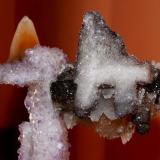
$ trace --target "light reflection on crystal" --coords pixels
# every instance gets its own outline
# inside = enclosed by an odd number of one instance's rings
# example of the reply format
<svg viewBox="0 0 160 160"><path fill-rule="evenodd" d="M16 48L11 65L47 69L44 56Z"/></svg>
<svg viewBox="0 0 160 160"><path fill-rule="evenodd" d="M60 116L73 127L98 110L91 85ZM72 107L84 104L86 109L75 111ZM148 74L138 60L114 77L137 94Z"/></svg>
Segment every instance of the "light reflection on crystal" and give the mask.
<svg viewBox="0 0 160 160"><path fill-rule="evenodd" d="M22 86L28 86L28 91L27 96L25 100L25 105L29 113L29 122L24 122L19 126L20 134L19 139L21 143L21 147L18 151L19 155L19 160L66 160L69 158L67 136L67 132L64 124L59 116L59 114L56 110L55 106L53 106L52 101L50 95L50 83L56 80L57 75L61 72L62 68L64 68L66 61L64 55L60 50L56 48L52 49L45 47L38 46L34 48L27 50L24 57L22 61L18 61L4 64L0 66L0 83L12 84ZM58 148L54 147L58 145Z"/></svg>

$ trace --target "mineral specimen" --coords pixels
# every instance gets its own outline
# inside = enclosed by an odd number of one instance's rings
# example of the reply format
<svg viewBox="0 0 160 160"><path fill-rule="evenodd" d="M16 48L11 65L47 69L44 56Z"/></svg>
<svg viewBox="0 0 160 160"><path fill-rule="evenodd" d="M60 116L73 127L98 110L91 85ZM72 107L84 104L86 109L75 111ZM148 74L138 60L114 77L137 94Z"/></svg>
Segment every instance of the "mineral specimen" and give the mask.
<svg viewBox="0 0 160 160"><path fill-rule="evenodd" d="M0 66L0 83L10 84L15 85L24 86L28 86L28 91L27 96L25 100L25 105L29 113L29 122L25 122L20 125L20 129L21 135L20 134L21 147L18 152L20 160L39 160L43 159L50 160L60 160L67 159L68 155L67 132L64 124L60 117L58 112L52 102L50 94L50 83L56 80L57 76L61 71L65 65L65 59L64 55L60 50L55 48L51 49L44 47L38 46L32 49L26 50L25 55L22 61L18 61L4 64Z"/></svg>
<svg viewBox="0 0 160 160"><path fill-rule="evenodd" d="M127 53L125 46L120 36L109 28L99 13L92 11L86 13L83 19L82 27L80 33L80 38L78 46L77 60L73 66L63 71L59 76L63 78L57 80L51 87L52 97L53 101L61 104L61 108L67 108L69 112L73 112L74 118L68 119L65 118L66 123L75 124L75 121L94 123L95 130L101 135L110 139L121 137L123 144L130 140L135 129L138 133L143 134L148 133L151 118L159 109L159 94L160 96L159 77L160 73L158 64L151 62L142 62ZM65 99L63 93L67 93L65 95L72 95L64 105L62 98ZM56 86L58 87L58 83L63 83L63 89L58 88L56 91ZM70 82L68 84L68 76ZM67 113L63 112L64 116ZM70 87L71 83L73 87ZM63 91L67 88L67 91Z"/></svg>
<svg viewBox="0 0 160 160"><path fill-rule="evenodd" d="M84 16L83 23L80 35L79 49L77 63L76 67L77 75L74 82L78 85L75 100L75 105L78 109L78 114L82 115L85 110L93 106L95 102L99 99L101 91L98 91L98 87L103 84L106 84L114 87L114 95L115 111L117 116L121 117L133 112L135 104L137 100L136 93L136 84L139 82L145 82L145 83L150 81L150 76L149 65L146 63L142 63L135 59L134 57L128 56L123 43L119 35L109 29L100 15L95 12L89 12Z"/></svg>
<svg viewBox="0 0 160 160"><path fill-rule="evenodd" d="M19 155L19 160L65 160L69 159L67 135L66 125L68 129L81 122L91 124L100 135L111 139L121 137L123 143L129 142L135 130L141 134L146 134L149 130L150 120L159 109L160 101L160 65L153 62L141 62L127 53L123 42L120 36L111 30L106 24L102 17L96 12L92 11L85 14L80 34L76 64L67 64L66 57L62 51L56 48L43 47L38 45L25 51L25 53L20 53L18 45L24 38L22 33L32 36L29 32L36 33L32 23L25 17L18 27L18 32L16 32L11 49L11 57L10 62L0 65L0 83L9 84L28 87L28 92L25 101L25 105L29 114L29 122L23 122L20 126L20 135L19 139L21 143L21 147L18 151ZM24 24L29 28L26 33L19 30ZM35 36L33 43L39 43L37 36ZM18 52L22 56L17 56Z"/></svg>
<svg viewBox="0 0 160 160"><path fill-rule="evenodd" d="M67 136L67 132L66 127L55 105L53 105L52 100L50 94L50 84L56 81L57 77L60 73L65 67L66 63L66 58L63 52L56 48L49 48L38 45L31 49L27 49L23 55L23 58L19 60L12 60L17 59L17 55L12 54L11 56L10 62L0 65L0 83L8 84L17 85L21 87L26 86L28 87L28 92L24 103L28 111L29 115L29 122L24 122L19 126L20 134L19 139L21 143L21 147L18 151L19 155L19 160L64 160L69 159L68 145ZM26 33L26 31L24 27L24 23L30 26L30 21L26 16L20 23L14 38L13 43L12 49L16 51L18 50L15 46L19 45L22 41L18 41L24 34L19 34L19 37L17 37L17 32L21 33L21 29L25 30L23 33ZM31 36L28 37L31 38Z"/></svg>

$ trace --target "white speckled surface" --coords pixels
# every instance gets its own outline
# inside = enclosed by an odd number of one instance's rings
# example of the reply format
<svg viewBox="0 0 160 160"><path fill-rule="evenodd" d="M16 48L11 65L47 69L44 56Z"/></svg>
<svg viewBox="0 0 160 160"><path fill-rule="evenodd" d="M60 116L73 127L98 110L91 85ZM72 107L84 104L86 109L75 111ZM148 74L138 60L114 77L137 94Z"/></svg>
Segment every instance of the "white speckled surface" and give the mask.
<svg viewBox="0 0 160 160"><path fill-rule="evenodd" d="M57 76L65 66L66 61L64 55L61 50L54 48L52 49L45 47L38 46L34 48L27 50L24 57L22 61L13 62L0 65L0 83L10 84L22 86L28 86L28 91L27 96L25 100L25 105L29 113L29 122L24 122L19 126L20 131L20 135L19 139L21 143L21 147L18 151L19 155L19 160L65 160L69 159L68 145L67 138L67 131L65 126L60 117L58 112L52 102L50 95L50 82L55 81Z"/></svg>

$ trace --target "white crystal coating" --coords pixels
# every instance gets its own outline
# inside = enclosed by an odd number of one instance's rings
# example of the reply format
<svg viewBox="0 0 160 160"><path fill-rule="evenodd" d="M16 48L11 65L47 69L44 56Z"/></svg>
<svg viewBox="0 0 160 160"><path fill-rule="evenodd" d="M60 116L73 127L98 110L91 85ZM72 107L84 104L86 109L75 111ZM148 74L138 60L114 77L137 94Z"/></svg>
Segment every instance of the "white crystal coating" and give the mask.
<svg viewBox="0 0 160 160"><path fill-rule="evenodd" d="M115 90L114 95L117 113L120 116L130 113L133 109L132 103L136 100L136 82L148 82L150 78L149 76L150 74L149 65L140 63L134 58L127 55L124 46L123 42L120 37L109 29L105 24L104 20L95 12L88 12L85 16L83 20L83 24L80 37L78 56L77 71L77 75L75 81L78 85L76 95L76 106L84 110L85 110L94 105L94 102L99 99L98 87L103 84L106 84L114 87Z"/></svg>
<svg viewBox="0 0 160 160"><path fill-rule="evenodd" d="M50 94L50 82L55 81L57 76L65 66L66 62L65 57L61 50L54 48L52 49L45 47L38 46L32 49L28 49L25 53L23 60L4 64L0 66L0 83L10 84L22 86L28 86L28 91L27 96L25 100L25 105L29 113L29 122L25 122L20 125L20 135L19 139L21 143L21 147L18 151L19 155L19 160L65 160L69 159L68 145L67 138L67 131L65 126L60 117L58 112L52 102Z"/></svg>

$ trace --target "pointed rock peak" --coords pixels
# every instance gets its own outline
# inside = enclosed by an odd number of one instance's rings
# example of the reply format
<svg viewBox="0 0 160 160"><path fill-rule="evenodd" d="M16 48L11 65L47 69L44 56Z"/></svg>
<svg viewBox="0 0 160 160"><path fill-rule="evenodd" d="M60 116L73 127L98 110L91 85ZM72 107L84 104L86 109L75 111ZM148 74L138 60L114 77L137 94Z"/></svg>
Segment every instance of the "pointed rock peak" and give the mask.
<svg viewBox="0 0 160 160"><path fill-rule="evenodd" d="M39 40L33 23L26 15L25 17L23 17L21 21L20 21L18 25L12 41L10 49L10 53L9 60L21 59L19 58L23 57L24 52L27 48L31 48L38 44L39 44Z"/></svg>
<svg viewBox="0 0 160 160"><path fill-rule="evenodd" d="M86 44L82 43L86 40L88 43L89 47L97 47L99 48L100 46L106 49L108 49L108 52L105 52L105 54L114 56L115 54L116 58L118 55L123 55L127 56L127 51L126 51L124 43L122 39L118 34L113 31L107 26L105 21L101 15L97 12L93 11L90 11L85 14L83 18L83 22L82 27L80 32L80 36L79 49L80 49ZM104 54L104 52L100 52L102 53L97 53L100 54Z"/></svg>
<svg viewBox="0 0 160 160"><path fill-rule="evenodd" d="M100 27L106 27L105 21L103 19L101 15L97 12L93 11L90 11L88 12L84 15L83 20L84 25L88 26L95 25L93 26L97 27L100 26L98 27L102 26Z"/></svg>

